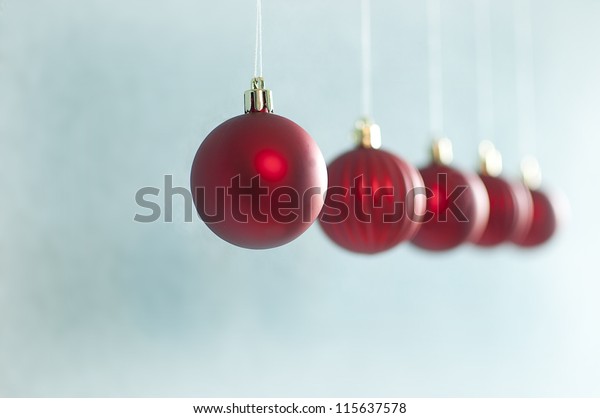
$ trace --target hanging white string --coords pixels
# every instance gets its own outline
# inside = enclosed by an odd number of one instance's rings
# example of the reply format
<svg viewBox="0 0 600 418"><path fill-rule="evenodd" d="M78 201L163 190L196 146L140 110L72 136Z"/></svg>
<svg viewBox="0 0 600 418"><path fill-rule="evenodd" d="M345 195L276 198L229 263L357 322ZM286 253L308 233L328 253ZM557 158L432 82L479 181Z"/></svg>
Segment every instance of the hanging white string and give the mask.
<svg viewBox="0 0 600 418"><path fill-rule="evenodd" d="M430 130L432 134L439 135L443 134L443 81L442 58L441 18L441 4L440 0L427 0L427 7L428 35L428 59L429 81L429 108Z"/></svg>
<svg viewBox="0 0 600 418"><path fill-rule="evenodd" d="M478 129L479 140L488 139L493 136L494 124L494 104L493 71L493 57L491 35L491 16L489 0L474 0L475 8L476 67L477 89Z"/></svg>
<svg viewBox="0 0 600 418"><path fill-rule="evenodd" d="M263 61L262 40L262 0L256 0L256 24L255 47L255 56L254 73L254 77L262 77L263 73Z"/></svg>
<svg viewBox="0 0 600 418"><path fill-rule="evenodd" d="M368 117L371 116L371 102L372 90L371 67L371 21L370 0L361 0L361 33L362 77L362 112L364 117Z"/></svg>
<svg viewBox="0 0 600 418"><path fill-rule="evenodd" d="M535 98L534 73L533 46L532 26L530 10L530 2L527 0L514 0L515 53L516 86L517 102L516 108L517 114L517 133L520 155L534 154L536 150Z"/></svg>

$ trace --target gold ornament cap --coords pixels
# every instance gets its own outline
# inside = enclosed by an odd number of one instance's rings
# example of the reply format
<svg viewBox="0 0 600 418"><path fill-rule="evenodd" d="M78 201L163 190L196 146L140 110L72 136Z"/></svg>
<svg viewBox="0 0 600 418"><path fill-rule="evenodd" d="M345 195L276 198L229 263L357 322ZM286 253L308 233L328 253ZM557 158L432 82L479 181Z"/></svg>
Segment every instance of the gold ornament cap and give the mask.
<svg viewBox="0 0 600 418"><path fill-rule="evenodd" d="M538 161L534 157L528 156L522 159L521 166L521 172L523 181L526 186L531 190L535 190L540 188L542 181L542 176L540 167Z"/></svg>
<svg viewBox="0 0 600 418"><path fill-rule="evenodd" d="M484 175L493 177L497 177L501 174L503 166L502 161L502 157L499 151L497 150L492 142L488 140L483 140L479 145L478 149L480 160L480 172Z"/></svg>
<svg viewBox="0 0 600 418"><path fill-rule="evenodd" d="M264 88L264 79L261 77L254 77L251 81L251 89L244 92L244 113L258 112L262 112L273 113L272 94L270 90Z"/></svg>
<svg viewBox="0 0 600 418"><path fill-rule="evenodd" d="M450 140L446 137L442 137L433 140L431 149L432 153L432 158L435 163L441 165L450 165L453 160L453 153L452 144Z"/></svg>
<svg viewBox="0 0 600 418"><path fill-rule="evenodd" d="M359 147L369 149L379 149L381 146L381 131L379 126L371 121L367 118L363 118L358 120L355 124L354 134L356 142Z"/></svg>

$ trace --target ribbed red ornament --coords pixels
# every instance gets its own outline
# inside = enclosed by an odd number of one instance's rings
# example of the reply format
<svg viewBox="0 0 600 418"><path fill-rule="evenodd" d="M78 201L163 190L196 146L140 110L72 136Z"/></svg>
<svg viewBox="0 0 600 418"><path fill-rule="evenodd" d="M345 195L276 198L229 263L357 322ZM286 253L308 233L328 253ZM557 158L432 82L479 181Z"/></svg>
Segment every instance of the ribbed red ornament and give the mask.
<svg viewBox="0 0 600 418"><path fill-rule="evenodd" d="M519 239L528 231L532 221L533 215L533 204L531 196L525 186L519 183L510 183L499 177L495 177L490 175L480 174L480 178L486 188L489 199L489 214L488 221L483 233L475 243L480 246L490 247L498 245L512 239Z"/></svg>
<svg viewBox="0 0 600 418"><path fill-rule="evenodd" d="M485 187L478 176L464 173L443 164L434 162L419 171L428 190L426 218L411 242L421 248L434 251L440 251L452 249L467 241L477 240L483 232L486 225L489 212L489 204Z"/></svg>
<svg viewBox="0 0 600 418"><path fill-rule="evenodd" d="M517 244L524 247L534 247L545 243L555 234L558 224L557 208L551 198L545 193L539 190L531 190L530 192L533 204L533 218L530 226L526 233L521 236L517 236L512 240Z"/></svg>
<svg viewBox="0 0 600 418"><path fill-rule="evenodd" d="M262 79L254 79L252 89L246 95L246 114L228 120L213 130L206 138L198 149L192 166L191 177L192 194L198 213L212 231L223 239L237 246L254 249L272 248L288 243L303 233L316 219L323 205L327 186L327 174L325 161L316 143L305 130L291 120L270 113L270 93L262 88Z"/></svg>
<svg viewBox="0 0 600 418"><path fill-rule="evenodd" d="M400 158L386 151L370 148L359 147L338 157L328 167L328 192L325 205L319 218L321 226L330 239L342 247L353 252L371 254L388 250L405 240L410 239L419 227L418 215L424 212L424 199L414 199L413 188L423 188L423 183L417 170Z"/></svg>

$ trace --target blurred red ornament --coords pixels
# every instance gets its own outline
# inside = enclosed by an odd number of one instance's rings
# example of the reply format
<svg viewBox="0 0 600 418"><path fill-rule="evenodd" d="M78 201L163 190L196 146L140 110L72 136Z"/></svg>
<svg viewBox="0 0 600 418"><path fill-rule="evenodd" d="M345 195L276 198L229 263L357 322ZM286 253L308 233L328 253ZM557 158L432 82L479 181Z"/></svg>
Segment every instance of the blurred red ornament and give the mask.
<svg viewBox="0 0 600 418"><path fill-rule="evenodd" d="M266 249L286 244L301 235L316 219L323 205L327 184L326 164L318 146L306 131L289 119L272 114L270 91L264 89L262 78L254 78L252 90L245 92L245 114L230 119L213 130L202 143L197 152L192 166L191 177L192 195L199 215L211 230L221 238L237 246L254 249Z"/></svg>
<svg viewBox="0 0 600 418"><path fill-rule="evenodd" d="M484 246L494 246L508 241L521 239L527 232L531 225L533 218L533 201L528 189L520 183L510 183L500 178L484 175L480 176L484 184L488 193L490 205L490 213L487 225L481 237L476 242L477 245Z"/></svg>
<svg viewBox="0 0 600 418"><path fill-rule="evenodd" d="M489 213L489 203L485 187L479 177L456 170L448 166L452 159L452 151L451 144L448 139L444 138L434 142L433 151L433 163L420 170L427 192L426 213L422 224L412 241L416 246L425 249L435 251L449 250L467 241L477 241L485 229Z"/></svg>
<svg viewBox="0 0 600 418"><path fill-rule="evenodd" d="M557 229L559 221L559 206L555 200L545 193L539 190L541 183L541 171L537 160L531 157L527 157L523 161L521 166L524 185L531 197L533 206L533 214L532 221L526 232L519 236L513 237L513 242L522 247L534 247L545 243L554 235Z"/></svg>
<svg viewBox="0 0 600 418"><path fill-rule="evenodd" d="M538 190L530 190L531 196L533 200L533 218L530 226L526 233L519 237L516 237L513 241L517 244L524 247L531 247L538 246L548 241L555 233L558 225L556 208L549 196Z"/></svg>
<svg viewBox="0 0 600 418"><path fill-rule="evenodd" d="M531 224L533 216L533 203L528 189L520 183L510 183L499 177L502 170L502 157L491 142L483 141L479 148L479 152L481 160L481 170L480 177L487 191L490 209L487 225L480 237L475 241L476 245L489 247L498 245L512 239L519 239L527 232Z"/></svg>
<svg viewBox="0 0 600 418"><path fill-rule="evenodd" d="M411 238L419 227L418 216L424 212L424 199L415 199L414 188L423 189L423 183L418 171L405 161L390 153L379 149L380 143L379 127L366 121L359 121L357 132L360 142L360 146L340 156L328 165L328 191L324 208L319 218L321 226L330 239L347 250L359 253L372 254L388 250L403 241Z"/></svg>

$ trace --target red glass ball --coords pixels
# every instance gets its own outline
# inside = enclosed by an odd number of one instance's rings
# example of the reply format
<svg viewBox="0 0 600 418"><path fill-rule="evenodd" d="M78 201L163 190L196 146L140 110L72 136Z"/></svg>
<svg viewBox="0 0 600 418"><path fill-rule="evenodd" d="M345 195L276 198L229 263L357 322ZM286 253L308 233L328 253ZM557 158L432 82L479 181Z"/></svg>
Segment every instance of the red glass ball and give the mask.
<svg viewBox="0 0 600 418"><path fill-rule="evenodd" d="M424 199L415 199L413 189L424 186L422 180L417 170L403 160L386 151L360 147L341 155L328 166L328 190L325 205L319 218L321 226L329 238L342 247L353 252L371 254L388 250L403 241L411 238L419 227L419 223L414 219L425 210Z"/></svg>
<svg viewBox="0 0 600 418"><path fill-rule="evenodd" d="M291 120L267 112L252 112L228 120L216 128L207 136L196 153L191 172L191 186L194 202L201 218L216 235L233 244L244 248L261 249L276 247L288 243L303 233L315 220L323 206L327 185L327 174L325 162L318 146L305 130Z"/></svg>
<svg viewBox="0 0 600 418"><path fill-rule="evenodd" d="M487 222L489 211L489 203L485 187L478 176L464 173L445 165L434 163L420 170L427 192L427 210L421 226L411 242L422 249L437 251L449 250L469 240L477 240L483 232Z"/></svg>
<svg viewBox="0 0 600 418"><path fill-rule="evenodd" d="M524 247L532 247L540 245L548 241L554 234L557 228L558 223L557 210L553 202L548 195L541 191L537 190L531 190L530 192L533 204L533 218L530 226L526 233L519 237L516 237L512 240L517 244Z"/></svg>
<svg viewBox="0 0 600 418"><path fill-rule="evenodd" d="M528 230L533 218L533 204L531 196L525 186L519 183L510 183L498 177L480 174L480 178L486 188L489 200L489 215L487 224L479 239L475 241L476 245L489 247L498 245L509 240L514 237L520 237Z"/></svg>

